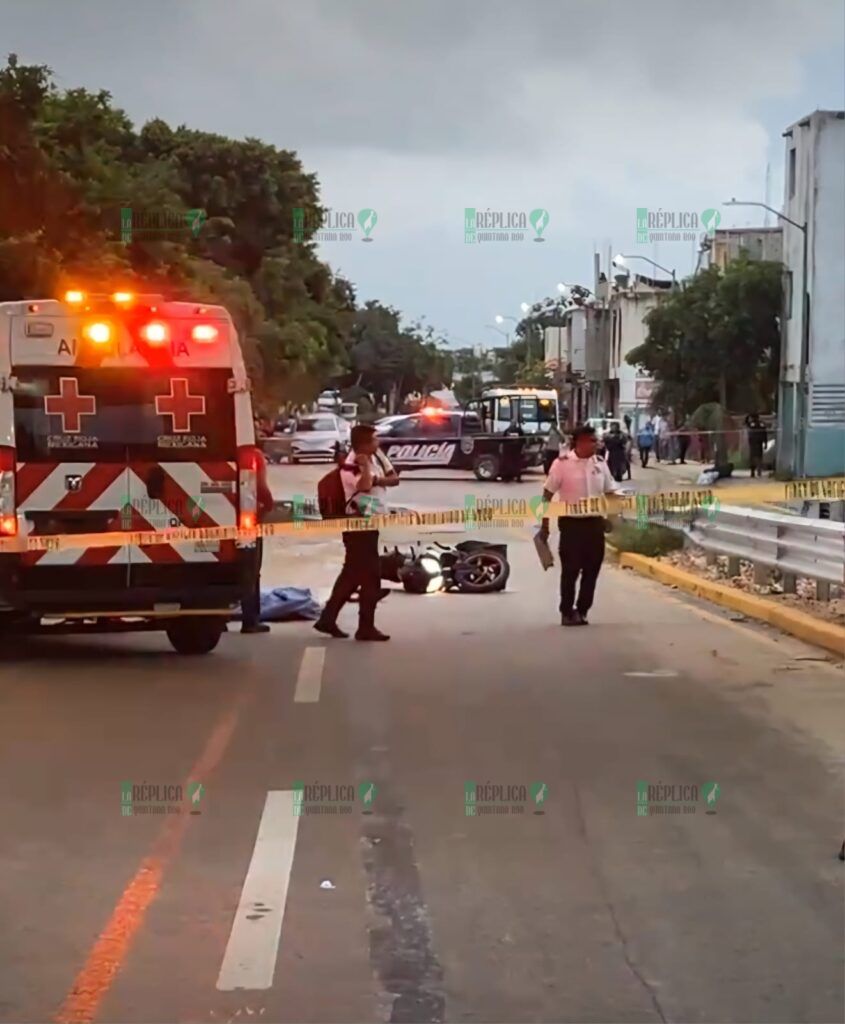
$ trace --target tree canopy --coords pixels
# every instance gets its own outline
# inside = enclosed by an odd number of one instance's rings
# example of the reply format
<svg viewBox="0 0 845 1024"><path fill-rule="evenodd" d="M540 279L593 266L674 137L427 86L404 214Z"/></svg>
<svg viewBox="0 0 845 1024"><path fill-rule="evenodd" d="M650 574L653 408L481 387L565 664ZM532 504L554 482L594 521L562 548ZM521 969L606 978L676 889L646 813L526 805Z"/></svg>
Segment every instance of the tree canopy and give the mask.
<svg viewBox="0 0 845 1024"><path fill-rule="evenodd" d="M304 170L296 154L253 139L235 140L154 119L137 130L107 91L57 90L48 67L21 65L13 54L0 72L0 301L59 294L68 283L83 282L88 290L110 292L126 286L164 292L169 298L219 302L230 311L241 335L245 357L260 400L307 402L331 379L361 384L385 400L398 401L408 390L441 386L451 372L449 359L430 334L402 326L399 312L373 301L358 309L354 287L318 258L312 238L322 215L317 178ZM303 210L308 232L294 238L294 211ZM121 210L131 208L133 230L127 238L122 229ZM168 230L149 230L149 225L167 225Z"/></svg>
<svg viewBox="0 0 845 1024"><path fill-rule="evenodd" d="M780 263L751 260L744 255L728 264L724 271L714 266L688 280L683 288L668 296L646 316L647 340L626 356L628 364L644 368L657 382L654 405L669 407L682 414L690 414L701 405L716 402L726 411L768 410L774 407L779 363L782 298L782 269Z"/></svg>

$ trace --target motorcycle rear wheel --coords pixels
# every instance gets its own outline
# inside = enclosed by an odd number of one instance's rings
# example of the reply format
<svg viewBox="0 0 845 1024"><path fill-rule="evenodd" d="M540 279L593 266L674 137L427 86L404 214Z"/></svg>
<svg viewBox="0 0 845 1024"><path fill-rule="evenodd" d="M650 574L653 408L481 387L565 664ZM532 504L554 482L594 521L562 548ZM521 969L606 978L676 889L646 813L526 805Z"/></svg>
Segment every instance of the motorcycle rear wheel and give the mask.
<svg viewBox="0 0 845 1024"><path fill-rule="evenodd" d="M474 552L457 561L453 570L455 583L460 591L467 593L485 593L503 590L509 577L510 566L506 559L496 551L487 550Z"/></svg>

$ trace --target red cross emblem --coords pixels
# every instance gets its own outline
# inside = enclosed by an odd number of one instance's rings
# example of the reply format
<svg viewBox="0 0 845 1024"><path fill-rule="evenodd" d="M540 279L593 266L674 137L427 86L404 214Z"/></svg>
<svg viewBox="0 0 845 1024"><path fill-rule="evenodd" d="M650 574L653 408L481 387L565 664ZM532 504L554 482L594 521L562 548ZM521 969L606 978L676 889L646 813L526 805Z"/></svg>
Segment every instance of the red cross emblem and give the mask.
<svg viewBox="0 0 845 1024"><path fill-rule="evenodd" d="M74 377L62 377L59 381L59 394L44 396L44 411L49 416L62 416L62 432L67 433L80 433L82 426L81 417L85 415L94 415L96 411L96 398L92 395L80 395L78 391L78 380Z"/></svg>
<svg viewBox="0 0 845 1024"><path fill-rule="evenodd" d="M205 397L201 395L193 395L189 393L189 381L184 378L175 378L170 381L170 394L156 396L155 401L156 414L164 416L168 415L172 417L172 429L174 433L182 433L191 431L190 419L194 415L205 415L206 409Z"/></svg>

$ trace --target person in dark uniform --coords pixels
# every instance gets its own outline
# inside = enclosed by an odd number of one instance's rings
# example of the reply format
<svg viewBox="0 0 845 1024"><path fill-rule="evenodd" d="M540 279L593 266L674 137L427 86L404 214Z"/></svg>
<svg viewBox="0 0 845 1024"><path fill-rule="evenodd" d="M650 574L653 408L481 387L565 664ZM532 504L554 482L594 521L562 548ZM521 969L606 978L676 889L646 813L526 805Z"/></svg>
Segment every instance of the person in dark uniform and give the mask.
<svg viewBox="0 0 845 1024"><path fill-rule="evenodd" d="M752 479L756 475L762 478L763 454L767 439L767 431L758 413L754 412L746 417L745 423L747 428L750 467Z"/></svg>
<svg viewBox="0 0 845 1024"><path fill-rule="evenodd" d="M628 462L627 451L627 436L621 432L619 422L613 422L609 433L605 435L604 441L607 465L613 477L617 482L622 481L626 471Z"/></svg>
<svg viewBox="0 0 845 1024"><path fill-rule="evenodd" d="M260 575L263 552L263 539L258 536L253 547L244 549L242 564L243 571L242 622L241 632L247 634L265 633L270 631L270 626L260 622ZM267 482L267 465L262 450L255 448L256 464L258 519L259 523L274 508L274 500Z"/></svg>

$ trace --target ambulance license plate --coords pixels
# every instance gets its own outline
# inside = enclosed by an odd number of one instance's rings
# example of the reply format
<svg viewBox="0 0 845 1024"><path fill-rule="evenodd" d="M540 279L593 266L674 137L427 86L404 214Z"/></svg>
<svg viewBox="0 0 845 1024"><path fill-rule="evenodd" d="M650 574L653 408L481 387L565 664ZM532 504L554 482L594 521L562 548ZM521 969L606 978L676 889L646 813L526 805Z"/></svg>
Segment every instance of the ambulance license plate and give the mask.
<svg viewBox="0 0 845 1024"><path fill-rule="evenodd" d="M220 549L220 540L202 540L194 542L194 549L195 553L219 553Z"/></svg>

